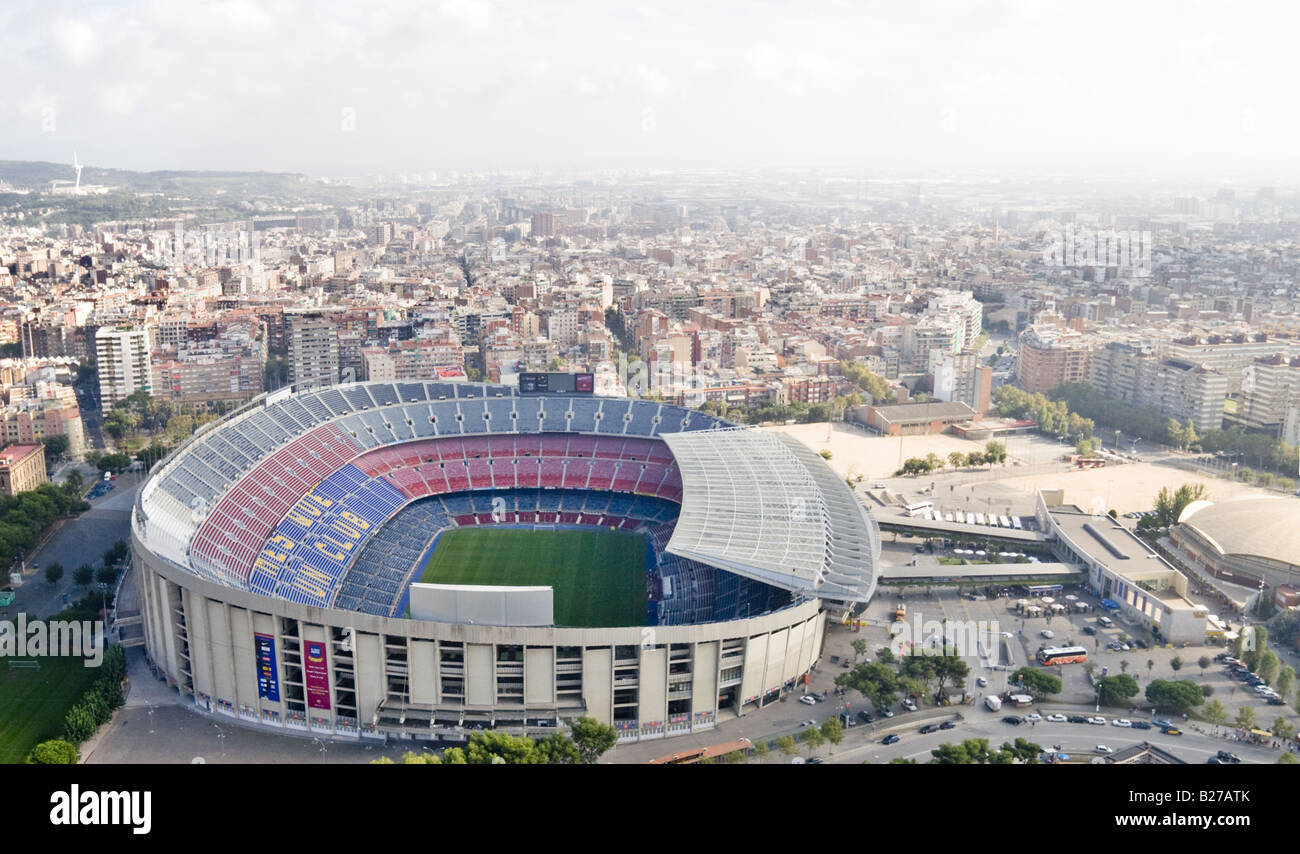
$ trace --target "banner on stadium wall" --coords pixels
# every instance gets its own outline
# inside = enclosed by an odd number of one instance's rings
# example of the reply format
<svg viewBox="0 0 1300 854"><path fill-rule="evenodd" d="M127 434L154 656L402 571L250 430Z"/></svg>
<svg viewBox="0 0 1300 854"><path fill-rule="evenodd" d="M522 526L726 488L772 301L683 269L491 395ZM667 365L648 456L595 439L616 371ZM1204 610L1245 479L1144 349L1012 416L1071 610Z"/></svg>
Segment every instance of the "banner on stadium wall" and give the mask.
<svg viewBox="0 0 1300 854"><path fill-rule="evenodd" d="M255 634L255 652L257 660L258 684L258 696L276 702L280 700L275 650L275 639L271 636L260 634Z"/></svg>
<svg viewBox="0 0 1300 854"><path fill-rule="evenodd" d="M330 709L329 679L324 642L306 641L304 645L304 670L307 704L309 708L326 710Z"/></svg>

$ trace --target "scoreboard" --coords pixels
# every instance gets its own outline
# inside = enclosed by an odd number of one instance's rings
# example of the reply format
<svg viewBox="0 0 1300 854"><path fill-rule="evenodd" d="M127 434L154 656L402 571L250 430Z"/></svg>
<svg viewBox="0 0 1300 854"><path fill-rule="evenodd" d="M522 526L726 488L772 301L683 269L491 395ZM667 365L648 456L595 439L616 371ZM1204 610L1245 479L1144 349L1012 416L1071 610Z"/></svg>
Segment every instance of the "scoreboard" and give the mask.
<svg viewBox="0 0 1300 854"><path fill-rule="evenodd" d="M594 394L594 373L534 372L519 373L519 390L521 394Z"/></svg>

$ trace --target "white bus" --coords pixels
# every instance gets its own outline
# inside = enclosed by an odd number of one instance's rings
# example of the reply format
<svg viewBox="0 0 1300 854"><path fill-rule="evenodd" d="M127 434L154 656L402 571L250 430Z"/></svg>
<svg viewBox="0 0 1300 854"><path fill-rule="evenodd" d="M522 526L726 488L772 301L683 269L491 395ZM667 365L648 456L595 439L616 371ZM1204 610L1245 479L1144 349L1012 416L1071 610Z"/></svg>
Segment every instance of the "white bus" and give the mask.
<svg viewBox="0 0 1300 854"><path fill-rule="evenodd" d="M1005 516L1000 516L1000 522L1001 526L1005 528L1012 528L1012 523L1009 517Z"/></svg>
<svg viewBox="0 0 1300 854"><path fill-rule="evenodd" d="M1012 525L1015 530L1024 530L1020 519L1017 515L1016 517L1011 517Z"/></svg>
<svg viewBox="0 0 1300 854"><path fill-rule="evenodd" d="M909 517L913 517L922 515L928 510L933 508L933 501L923 501L912 504L906 505L904 509Z"/></svg>

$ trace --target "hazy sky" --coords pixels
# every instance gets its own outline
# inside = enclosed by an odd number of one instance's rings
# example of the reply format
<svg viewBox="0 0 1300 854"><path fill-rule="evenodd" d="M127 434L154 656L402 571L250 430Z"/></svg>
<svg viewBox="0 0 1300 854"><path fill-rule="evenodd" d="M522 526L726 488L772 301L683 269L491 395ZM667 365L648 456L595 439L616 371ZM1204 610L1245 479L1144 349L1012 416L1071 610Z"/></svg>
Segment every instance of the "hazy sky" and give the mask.
<svg viewBox="0 0 1300 854"><path fill-rule="evenodd" d="M740 2L542 2L354 0L344 3L289 0L90 2L7 0L0 8L0 158L70 161L74 148L83 163L138 169L203 168L292 170L333 176L395 170L693 168L837 166L893 172L1026 168L1061 173L1175 171L1207 178L1247 170L1284 179L1294 175L1300 114L1295 107L1300 7L1292 3L1190 2Z"/></svg>

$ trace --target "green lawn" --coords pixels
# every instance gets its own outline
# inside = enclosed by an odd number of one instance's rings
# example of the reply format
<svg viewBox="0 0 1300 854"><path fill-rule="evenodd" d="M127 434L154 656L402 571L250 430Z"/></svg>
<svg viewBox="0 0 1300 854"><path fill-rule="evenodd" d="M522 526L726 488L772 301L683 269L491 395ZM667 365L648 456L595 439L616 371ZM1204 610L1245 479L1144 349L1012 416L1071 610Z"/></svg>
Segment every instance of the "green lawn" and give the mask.
<svg viewBox="0 0 1300 854"><path fill-rule="evenodd" d="M470 527L446 532L441 537L420 579L424 583L502 585L507 586L553 586L556 625L578 627L643 626L646 620L645 539L640 535L626 531L590 530L531 530L485 527Z"/></svg>
<svg viewBox="0 0 1300 854"><path fill-rule="evenodd" d="M60 737L67 711L89 686L100 672L98 668L83 667L84 659L73 657L64 658L49 657L40 659L40 670L10 669L7 658L0 658L0 763L20 763L35 745L45 740Z"/></svg>

